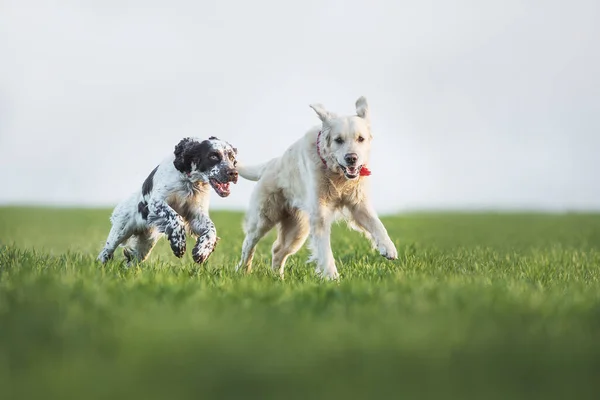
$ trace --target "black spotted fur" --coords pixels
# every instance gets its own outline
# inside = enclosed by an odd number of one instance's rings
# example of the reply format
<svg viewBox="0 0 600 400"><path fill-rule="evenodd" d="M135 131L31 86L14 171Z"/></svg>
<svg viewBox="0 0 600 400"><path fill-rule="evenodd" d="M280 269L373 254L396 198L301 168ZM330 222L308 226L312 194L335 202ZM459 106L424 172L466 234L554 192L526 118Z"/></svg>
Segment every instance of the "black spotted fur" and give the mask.
<svg viewBox="0 0 600 400"><path fill-rule="evenodd" d="M141 215L144 220L147 220L149 212L148 203L144 201L142 201L138 203L138 211Z"/></svg>
<svg viewBox="0 0 600 400"><path fill-rule="evenodd" d="M142 188L142 192L143 196L145 196L149 194L152 190L153 186L153 179L156 172L158 168L158 166L153 169L149 175L143 183Z"/></svg>
<svg viewBox="0 0 600 400"><path fill-rule="evenodd" d="M185 138L175 145L173 162L166 161L152 170L141 186L141 190L117 205L111 216L112 226L104 247L98 256L98 260L104 263L111 259L117 246L123 245L128 265L145 260L156 243L161 233L166 235L175 256L182 257L186 251L186 234L187 230L198 239L192 253L194 261L200 263L206 261L214 250L218 239L214 224L208 216L208 210L197 209L202 203L195 195L208 196L206 192L191 192L189 188L199 181L209 183L217 190L214 183L219 184L237 181L236 161L234 155L238 152L229 144L212 136L209 140L200 141L194 138ZM176 172L187 173L187 177ZM205 172L204 176L197 173Z"/></svg>
<svg viewBox="0 0 600 400"><path fill-rule="evenodd" d="M189 138L185 138L179 142L174 151L175 159L173 163L177 170L188 173L192 170L192 164L195 164L200 171L204 172L216 165L220 160L212 160L208 157L213 149L210 140L216 139L212 136L209 140L205 140L201 142L195 141Z"/></svg>

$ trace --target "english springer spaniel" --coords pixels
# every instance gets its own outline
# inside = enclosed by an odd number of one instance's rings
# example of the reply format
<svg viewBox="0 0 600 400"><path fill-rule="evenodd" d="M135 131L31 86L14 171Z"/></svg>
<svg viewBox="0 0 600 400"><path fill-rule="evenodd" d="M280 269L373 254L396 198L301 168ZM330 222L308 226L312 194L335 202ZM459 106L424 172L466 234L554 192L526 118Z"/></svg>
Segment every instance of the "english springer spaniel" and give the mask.
<svg viewBox="0 0 600 400"><path fill-rule="evenodd" d="M186 230L196 237L197 241L192 251L193 260L198 263L204 263L214 251L218 239L214 223L208 217L210 186L222 197L227 197L230 193L230 182L237 183L238 175L236 168L236 160L237 150L228 143L215 137L203 141L193 138L185 138L178 143L173 153L157 166L133 195L116 206L110 219L112 226L104 247L98 256L98 260L103 263L111 259L117 246L122 245L128 266L146 259L159 238L164 233L170 242L170 246L175 256L181 258L186 250Z"/></svg>

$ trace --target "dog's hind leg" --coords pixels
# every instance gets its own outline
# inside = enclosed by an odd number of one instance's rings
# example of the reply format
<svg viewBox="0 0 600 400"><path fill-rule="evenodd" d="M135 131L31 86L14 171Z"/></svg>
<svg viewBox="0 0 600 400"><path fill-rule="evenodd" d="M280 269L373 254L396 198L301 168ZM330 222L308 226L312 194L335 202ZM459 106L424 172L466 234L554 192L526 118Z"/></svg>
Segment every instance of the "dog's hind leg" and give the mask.
<svg viewBox="0 0 600 400"><path fill-rule="evenodd" d="M127 265L130 266L135 263L142 262L147 259L148 256L154 247L160 237L160 233L155 229L149 229L130 238L123 250L123 253L127 260Z"/></svg>
<svg viewBox="0 0 600 400"><path fill-rule="evenodd" d="M111 217L112 226L104 247L97 258L101 263L105 263L109 260L113 258L114 252L117 247L131 236L133 229L131 225L131 220L128 215L119 213L118 209Z"/></svg>
<svg viewBox="0 0 600 400"><path fill-rule="evenodd" d="M243 243L241 259L239 263L236 267L236 271L243 269L247 272L251 272L251 266L256 246L259 241L265 234L271 230L274 225L274 223L259 213L255 213L251 219L246 221L245 227L246 235Z"/></svg>
<svg viewBox="0 0 600 400"><path fill-rule="evenodd" d="M310 231L307 217L298 213L297 214L288 216L281 221L278 228L278 237L272 249L272 267L273 271L283 277L284 273L285 263L288 257L294 254L302 247L306 240Z"/></svg>

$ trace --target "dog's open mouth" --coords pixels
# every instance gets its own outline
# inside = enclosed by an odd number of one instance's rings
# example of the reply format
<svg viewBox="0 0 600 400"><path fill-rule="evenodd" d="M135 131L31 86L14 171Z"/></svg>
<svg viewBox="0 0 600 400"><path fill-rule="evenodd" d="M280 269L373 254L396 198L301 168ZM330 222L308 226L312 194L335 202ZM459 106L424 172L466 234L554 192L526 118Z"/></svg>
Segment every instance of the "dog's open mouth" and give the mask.
<svg viewBox="0 0 600 400"><path fill-rule="evenodd" d="M360 173L360 172L363 167L362 165L356 166L344 166L338 163L343 172L347 179L355 179L359 177Z"/></svg>
<svg viewBox="0 0 600 400"><path fill-rule="evenodd" d="M230 193L230 182L223 183L214 178L210 178L209 181L211 185L216 192L220 197L227 197Z"/></svg>

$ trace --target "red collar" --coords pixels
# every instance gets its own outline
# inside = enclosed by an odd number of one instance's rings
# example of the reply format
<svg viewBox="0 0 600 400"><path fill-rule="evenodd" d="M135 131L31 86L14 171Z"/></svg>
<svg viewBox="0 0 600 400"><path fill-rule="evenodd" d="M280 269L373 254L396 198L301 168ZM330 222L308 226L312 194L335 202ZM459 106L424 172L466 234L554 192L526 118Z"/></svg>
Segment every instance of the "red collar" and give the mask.
<svg viewBox="0 0 600 400"><path fill-rule="evenodd" d="M321 156L320 145L320 139L322 131L319 131L316 144L317 150L317 152L325 168L326 166L327 168L327 164L325 159ZM371 171L365 166L363 166L360 170L359 176L367 176L371 175Z"/></svg>

